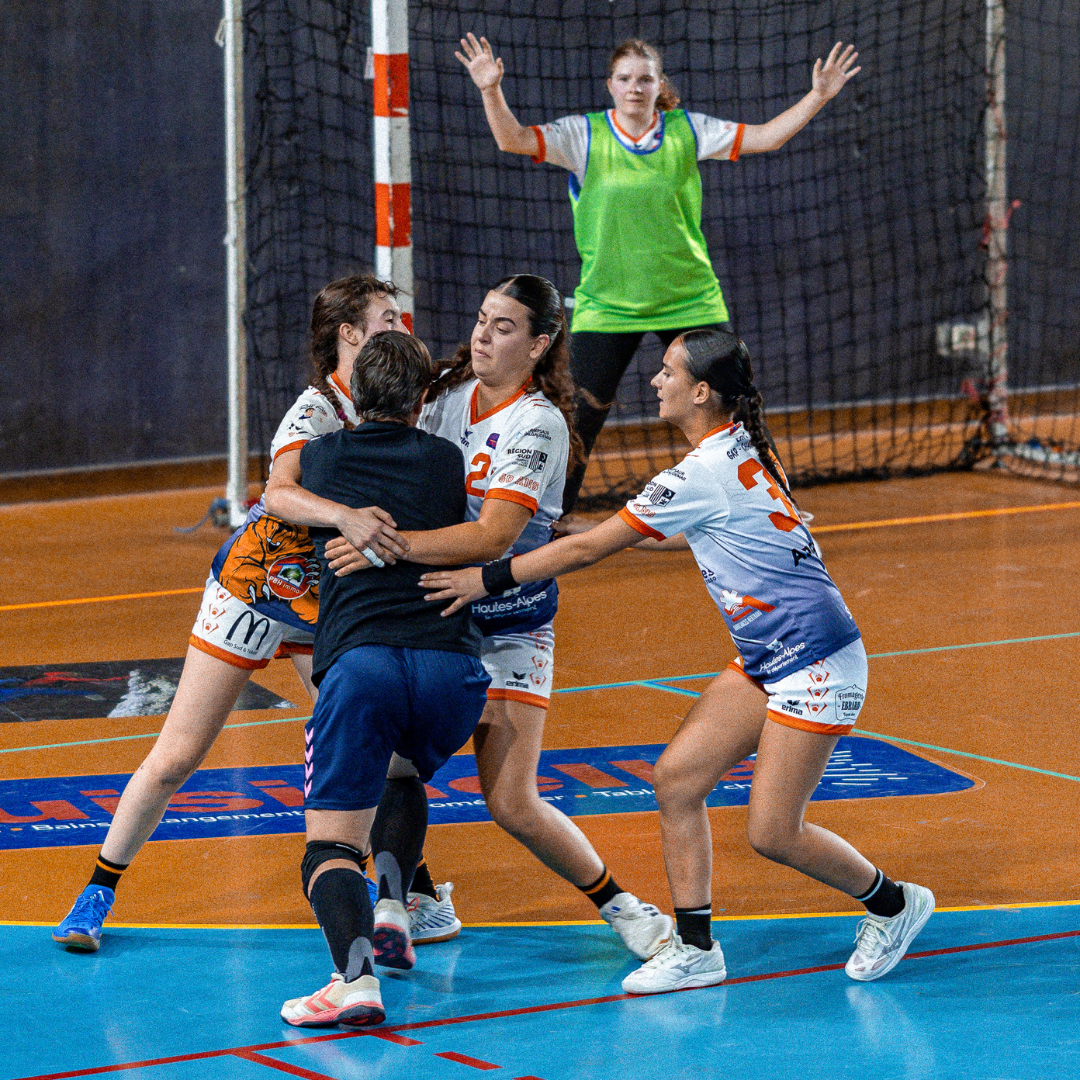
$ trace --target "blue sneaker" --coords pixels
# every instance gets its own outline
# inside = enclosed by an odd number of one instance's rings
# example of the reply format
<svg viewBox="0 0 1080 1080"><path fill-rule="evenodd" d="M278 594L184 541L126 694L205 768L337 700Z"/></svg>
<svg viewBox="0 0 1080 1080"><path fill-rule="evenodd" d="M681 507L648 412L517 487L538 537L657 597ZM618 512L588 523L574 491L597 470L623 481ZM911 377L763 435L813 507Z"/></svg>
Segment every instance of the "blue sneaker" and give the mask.
<svg viewBox="0 0 1080 1080"><path fill-rule="evenodd" d="M52 935L53 940L70 948L87 951L99 950L102 924L115 900L114 890L100 885L89 885L80 894L66 918L60 923Z"/></svg>
<svg viewBox="0 0 1080 1080"><path fill-rule="evenodd" d="M365 874L363 876L367 887L372 904L373 905L378 902L378 888L377 883Z"/></svg>

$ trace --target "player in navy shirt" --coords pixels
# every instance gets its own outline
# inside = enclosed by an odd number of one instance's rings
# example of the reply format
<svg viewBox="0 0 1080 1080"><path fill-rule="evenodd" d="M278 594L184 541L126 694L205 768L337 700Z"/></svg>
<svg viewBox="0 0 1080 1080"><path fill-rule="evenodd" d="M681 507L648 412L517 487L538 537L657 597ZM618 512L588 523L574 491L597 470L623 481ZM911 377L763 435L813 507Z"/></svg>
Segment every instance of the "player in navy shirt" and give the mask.
<svg viewBox="0 0 1080 1080"><path fill-rule="evenodd" d="M468 740L483 711L489 679L479 659L481 637L467 610L447 620L423 602L417 582L425 566L401 560L376 573L340 577L323 573L312 675L320 694L305 733L305 815L308 840L302 867L304 889L326 938L336 967L330 983L319 992L285 1002L281 1017L295 1026L374 1025L386 1018L372 964L408 969L415 961L404 900L423 847L428 812L424 782ZM300 456L302 484L336 509L379 504L402 528L437 529L460 523L465 511L461 452L452 443L414 428L434 368L423 344L410 335L393 331L375 336L363 348L354 367L351 390L360 425L307 442ZM374 909L360 869L370 836L379 896ZM325 572L325 543L337 530L321 527L310 532Z"/></svg>

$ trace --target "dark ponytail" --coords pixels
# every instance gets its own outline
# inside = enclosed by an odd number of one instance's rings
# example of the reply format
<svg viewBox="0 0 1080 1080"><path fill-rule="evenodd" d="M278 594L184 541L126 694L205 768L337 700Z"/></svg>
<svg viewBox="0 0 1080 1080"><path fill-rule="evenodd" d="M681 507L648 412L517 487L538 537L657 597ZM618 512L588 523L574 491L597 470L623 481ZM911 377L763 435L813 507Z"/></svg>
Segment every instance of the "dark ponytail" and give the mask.
<svg viewBox="0 0 1080 1080"><path fill-rule="evenodd" d="M551 282L540 276L528 274L515 274L501 280L490 290L504 294L524 305L529 312L529 333L534 337L546 334L550 340L544 352L536 362L532 374L532 383L562 414L568 429L570 441L568 471L585 459L584 447L574 427L575 391L570 372L568 344L569 333L561 295ZM470 345L462 345L450 360L441 362L439 373L429 395L429 400L473 378Z"/></svg>
<svg viewBox="0 0 1080 1080"><path fill-rule="evenodd" d="M762 464L788 497L792 498L790 488L766 426L763 414L763 400L753 381L753 373L749 353L744 342L733 333L716 329L700 329L689 331L676 340L685 348L687 371L695 382L705 381L719 396L721 407L731 415L732 420L742 424Z"/></svg>

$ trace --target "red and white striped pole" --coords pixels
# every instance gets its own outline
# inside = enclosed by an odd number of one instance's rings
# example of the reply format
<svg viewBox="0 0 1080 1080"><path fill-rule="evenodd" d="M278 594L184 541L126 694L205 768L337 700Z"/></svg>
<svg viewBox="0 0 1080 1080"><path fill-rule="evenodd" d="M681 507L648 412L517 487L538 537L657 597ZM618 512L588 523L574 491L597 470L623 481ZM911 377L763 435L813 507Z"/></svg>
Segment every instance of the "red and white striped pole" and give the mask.
<svg viewBox="0 0 1080 1080"><path fill-rule="evenodd" d="M372 46L374 66L374 157L376 236L375 272L378 277L391 281L402 291L399 300L406 325L412 330L413 312L413 281L411 227L411 173L408 107L408 0L372 0Z"/></svg>

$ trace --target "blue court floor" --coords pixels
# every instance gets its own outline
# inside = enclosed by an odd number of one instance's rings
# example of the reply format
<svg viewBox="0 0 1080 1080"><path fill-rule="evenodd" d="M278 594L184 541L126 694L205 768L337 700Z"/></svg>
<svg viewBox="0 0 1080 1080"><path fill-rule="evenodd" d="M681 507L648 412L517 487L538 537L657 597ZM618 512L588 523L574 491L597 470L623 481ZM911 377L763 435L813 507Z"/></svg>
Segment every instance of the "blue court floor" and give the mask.
<svg viewBox="0 0 1080 1080"><path fill-rule="evenodd" d="M387 1025L361 1034L338 1028L298 1031L277 1018L281 1001L325 985L331 966L318 930L111 929L99 954L69 954L51 942L48 927L0 926L3 999L7 1006L0 1021L0 1077L92 1076L119 1072L138 1080L264 1080L277 1074L338 1080L463 1080L484 1071L526 1080L597 1080L767 1077L771 1080L942 1078L949 1080L1039 1080L1080 1076L1080 905L1024 907L936 912L910 955L887 978L872 984L852 983L841 971L855 931L857 916L717 920L713 928L726 953L729 981L718 987L647 998L624 997L619 981L635 964L604 924L470 928L454 941L418 950L418 966L411 973L381 973Z"/></svg>

